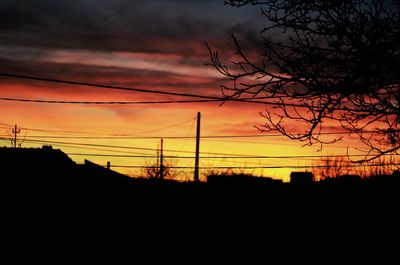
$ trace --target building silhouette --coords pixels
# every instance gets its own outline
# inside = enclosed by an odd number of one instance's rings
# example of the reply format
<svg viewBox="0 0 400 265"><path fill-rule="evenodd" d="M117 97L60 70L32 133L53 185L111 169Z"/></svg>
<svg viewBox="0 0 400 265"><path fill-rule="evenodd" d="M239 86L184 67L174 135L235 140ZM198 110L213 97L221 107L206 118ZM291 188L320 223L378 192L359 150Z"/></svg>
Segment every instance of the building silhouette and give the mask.
<svg viewBox="0 0 400 265"><path fill-rule="evenodd" d="M314 177L312 172L292 172L290 175L290 182L292 185L299 186L304 186L309 185L314 181Z"/></svg>
<svg viewBox="0 0 400 265"><path fill-rule="evenodd" d="M8 148L4 147L0 148L0 169L2 188L5 192L27 194L53 194L64 193L72 194L92 192L116 192L126 188L131 178L129 177L86 160L84 164L77 164L63 152L58 149L53 149L52 146L44 146L41 148Z"/></svg>

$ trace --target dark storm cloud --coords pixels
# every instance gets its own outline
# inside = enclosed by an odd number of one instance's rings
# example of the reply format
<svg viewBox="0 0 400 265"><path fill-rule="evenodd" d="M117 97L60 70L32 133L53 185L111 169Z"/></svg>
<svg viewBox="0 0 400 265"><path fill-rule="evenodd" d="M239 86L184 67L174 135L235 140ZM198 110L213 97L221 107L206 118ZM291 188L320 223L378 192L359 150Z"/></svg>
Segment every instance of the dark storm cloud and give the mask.
<svg viewBox="0 0 400 265"><path fill-rule="evenodd" d="M40 0L32 1L10 0L2 0L0 7L0 31L1 45L40 47L110 50L142 52L160 52L185 54L200 53L205 54L198 49L206 41L221 43L228 38L229 33L250 34L255 31L253 18L256 11L248 9L234 9L224 6L222 0L196 1L163 1L159 0L145 1L119 0Z"/></svg>
<svg viewBox="0 0 400 265"><path fill-rule="evenodd" d="M39 0L32 1L11 0L0 0L0 72L109 84L117 84L125 86L190 92L214 95L220 95L221 76L213 68L203 65L209 61L209 55L204 43L208 42L214 47L221 49L232 46L230 34L235 33L245 39L249 40L258 33L259 27L255 26L254 15L258 12L253 9L233 9L223 5L223 0L197 1L178 1L150 0L144 1L122 0ZM55 90L66 95L76 90L68 86L58 89L52 84L44 84L36 82L28 82L35 92L41 91L45 93ZM27 80L14 80L7 78L0 78L0 92L8 91L7 85L27 84Z"/></svg>

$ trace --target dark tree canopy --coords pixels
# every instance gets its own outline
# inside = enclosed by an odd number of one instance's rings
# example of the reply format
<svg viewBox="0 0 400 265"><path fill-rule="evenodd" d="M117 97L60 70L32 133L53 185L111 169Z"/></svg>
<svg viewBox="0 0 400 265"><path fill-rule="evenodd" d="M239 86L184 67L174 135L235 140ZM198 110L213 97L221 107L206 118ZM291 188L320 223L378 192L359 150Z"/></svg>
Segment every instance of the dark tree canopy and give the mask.
<svg viewBox="0 0 400 265"><path fill-rule="evenodd" d="M223 63L218 54L209 48L213 66L231 81L221 87L226 99L252 98L275 104L275 108L265 110L262 115L267 123L258 128L263 131L277 131L290 138L303 141L310 145L317 143L321 144L339 141L340 137L327 140L320 135L327 126L337 123L350 134L357 134L363 144L367 146L366 154L376 158L384 154L397 154L400 149L400 135L399 131L400 111L399 103L400 93L400 0L387 1L383 0L319 0L309 1L291 0L287 1L279 0L264 1L252 0L225 1L227 5L238 7L251 4L259 8L265 20L265 25L261 32L259 41L262 45L262 53L255 57L254 52L250 53L245 51L239 41L233 36L236 53L236 59L229 64ZM290 127L289 120L301 122L300 131Z"/></svg>

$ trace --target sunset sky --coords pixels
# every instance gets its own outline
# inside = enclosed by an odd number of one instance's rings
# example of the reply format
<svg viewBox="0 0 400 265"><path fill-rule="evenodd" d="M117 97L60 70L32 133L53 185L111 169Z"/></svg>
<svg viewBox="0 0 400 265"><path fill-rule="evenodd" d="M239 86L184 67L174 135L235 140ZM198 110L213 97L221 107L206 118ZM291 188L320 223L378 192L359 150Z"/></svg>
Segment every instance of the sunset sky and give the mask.
<svg viewBox="0 0 400 265"><path fill-rule="evenodd" d="M262 27L262 16L256 7L233 8L224 5L222 0L175 0L171 1L153 0L40 0L36 1L2 0L0 4L0 73L5 73L162 91L214 96L221 96L220 86L224 81L215 69L206 65L210 60L205 41L218 50L229 60L232 45L230 35L235 34L250 51L257 46L256 40ZM200 161L202 167L254 167L246 172L287 180L291 171L304 169L282 168L264 169L256 168L262 166L310 166L313 162L309 159L272 158L268 159L223 158L236 155L275 156L346 154L349 145L349 152L355 154L356 139L346 135L343 141L331 146L325 146L321 152L316 152L321 146L303 147L301 143L268 133L265 137L234 138L229 136L263 135L253 126L263 124L263 120L259 113L269 106L246 103L228 102L221 106L219 102L197 103L126 105L50 104L6 101L5 98L45 100L86 101L159 101L196 99L192 98L98 88L0 77L0 124L1 146L11 146L7 136L15 123L22 128L19 137L25 138L22 147L39 147L44 144L50 144L65 151L74 161L81 163L85 158L103 165L110 160L111 165L132 166L150 165L155 162L155 158L116 157L120 155L155 155L159 141L156 137L165 137L166 156L194 156L195 139L168 139L168 137L195 137L195 117L198 111L202 114L201 135L206 136L223 136L223 138L206 138L201 141L201 156L223 156L219 158L205 158ZM171 161L178 166L194 166L194 160L187 158L175 158ZM134 174L141 169L131 168L113 168L118 171ZM182 169L188 178L192 176L192 169ZM88 156L90 154L116 155L114 157ZM67 143L84 143L86 146L73 146ZM128 137L147 137L150 139L132 139ZM204 175L210 168L201 171ZM332 127L333 132L341 129ZM293 124L294 129L300 125Z"/></svg>

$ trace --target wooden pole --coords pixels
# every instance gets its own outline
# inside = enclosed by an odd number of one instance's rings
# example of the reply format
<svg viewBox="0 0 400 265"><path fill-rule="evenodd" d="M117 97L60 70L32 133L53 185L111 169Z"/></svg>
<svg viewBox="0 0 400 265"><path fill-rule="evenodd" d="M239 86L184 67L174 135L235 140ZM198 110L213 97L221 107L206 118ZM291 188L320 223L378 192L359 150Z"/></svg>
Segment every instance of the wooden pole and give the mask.
<svg viewBox="0 0 400 265"><path fill-rule="evenodd" d="M12 131L13 135L14 133L13 143L13 147L16 148L17 146L17 135L18 133L19 135L20 131L17 127L17 125L15 125L14 129Z"/></svg>
<svg viewBox="0 0 400 265"><path fill-rule="evenodd" d="M200 126L201 116L200 112L198 112L197 117L197 123L196 140L196 147L195 162L194 177L194 181L197 182L199 181L199 157L200 139Z"/></svg>
<svg viewBox="0 0 400 265"><path fill-rule="evenodd" d="M161 139L160 157L160 178L161 180L164 179L164 172L163 157L163 139Z"/></svg>

